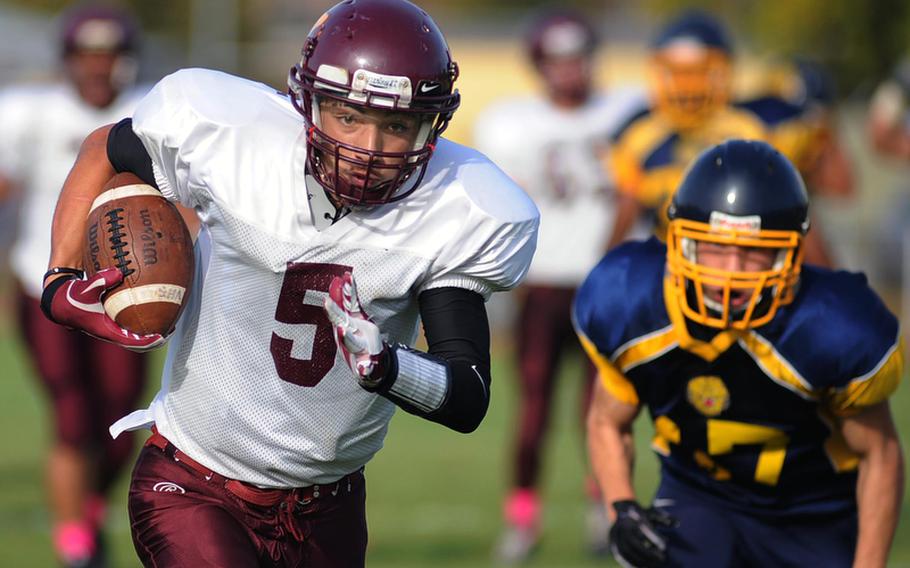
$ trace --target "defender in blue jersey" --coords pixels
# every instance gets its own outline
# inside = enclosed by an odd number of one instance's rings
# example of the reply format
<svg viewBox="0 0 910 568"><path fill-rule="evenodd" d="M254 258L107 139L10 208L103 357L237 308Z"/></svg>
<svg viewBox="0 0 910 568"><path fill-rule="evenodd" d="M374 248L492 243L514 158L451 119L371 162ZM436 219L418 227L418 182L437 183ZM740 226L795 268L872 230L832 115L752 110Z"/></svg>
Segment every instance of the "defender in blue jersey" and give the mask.
<svg viewBox="0 0 910 568"><path fill-rule="evenodd" d="M708 149L691 165L671 203L667 244L654 240L623 245L606 256L592 271L575 298L574 322L581 341L601 372L588 420L591 460L615 520L611 531L612 551L623 566L851 566L884 566L897 520L902 491L903 459L887 400L901 379L903 359L898 323L860 275L802 265L803 240L808 228L808 199L798 172L782 155L763 142L732 140ZM632 422L645 405L656 427L653 445L661 460L661 483L652 508L639 506L632 485Z"/></svg>

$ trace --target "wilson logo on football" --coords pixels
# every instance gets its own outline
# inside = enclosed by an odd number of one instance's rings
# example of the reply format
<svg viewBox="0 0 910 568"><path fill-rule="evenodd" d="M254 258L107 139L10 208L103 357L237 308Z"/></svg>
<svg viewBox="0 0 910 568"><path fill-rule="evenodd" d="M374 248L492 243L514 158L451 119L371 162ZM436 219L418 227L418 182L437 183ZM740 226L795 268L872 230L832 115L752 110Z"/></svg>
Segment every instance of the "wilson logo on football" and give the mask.
<svg viewBox="0 0 910 568"><path fill-rule="evenodd" d="M178 485L172 482L157 482L153 487L153 491L163 493L177 493L184 494L186 493L185 489Z"/></svg>

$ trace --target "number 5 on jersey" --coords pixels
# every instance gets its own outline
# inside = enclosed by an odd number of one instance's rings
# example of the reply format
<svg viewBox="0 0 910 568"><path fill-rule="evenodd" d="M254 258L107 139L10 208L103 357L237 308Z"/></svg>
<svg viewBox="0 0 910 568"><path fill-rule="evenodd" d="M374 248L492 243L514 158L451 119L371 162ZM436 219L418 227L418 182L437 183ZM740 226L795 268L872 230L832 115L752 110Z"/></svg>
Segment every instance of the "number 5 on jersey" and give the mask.
<svg viewBox="0 0 910 568"><path fill-rule="evenodd" d="M286 325L280 330L272 333L270 350L278 376L284 381L304 387L315 387L334 366L337 352L333 328L323 309L323 300L334 277L341 276L353 268L343 265L316 263L292 263L288 264L275 312L275 321ZM296 341L298 350L308 330L297 327L302 325L315 326L309 358L302 358L303 353L294 351Z"/></svg>

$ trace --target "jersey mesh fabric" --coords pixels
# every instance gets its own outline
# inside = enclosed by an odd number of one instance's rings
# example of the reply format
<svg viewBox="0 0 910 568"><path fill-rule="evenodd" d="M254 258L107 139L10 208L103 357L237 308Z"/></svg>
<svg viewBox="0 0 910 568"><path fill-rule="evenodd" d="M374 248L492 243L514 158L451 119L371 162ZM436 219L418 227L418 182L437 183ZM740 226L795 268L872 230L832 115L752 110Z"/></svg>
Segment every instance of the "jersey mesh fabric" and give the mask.
<svg viewBox="0 0 910 568"><path fill-rule="evenodd" d="M328 483L363 466L381 446L394 406L388 400L363 390L337 352L332 331L321 306L332 277L350 269L356 279L362 305L390 342L413 344L418 329L418 292L440 285L456 285L484 293L512 288L526 272L535 243L537 211L525 195L492 164L474 151L441 139L420 189L403 201L389 206L355 210L320 232L311 223L305 173L305 134L300 117L285 96L259 84L208 70L183 70L160 81L133 116L133 128L152 158L155 176L165 196L196 208L205 228L198 245L197 275L185 314L171 340L163 385L149 412L137 412L112 426L114 432L156 423L161 433L199 462L224 475L269 488Z"/></svg>
<svg viewBox="0 0 910 568"><path fill-rule="evenodd" d="M353 266L363 307L384 332L388 341L414 344L418 320L417 303L407 291L427 267L427 261L409 255L378 250L349 248L340 245L311 247L277 242L272 237L224 214L223 223L212 229L212 254L201 299L201 306L192 306L197 324L185 331L197 339L183 342L168 370L170 377L164 408L166 415L166 435L198 461L228 476L264 486L297 486L328 482L363 466L380 447L395 406L384 398L362 390L337 352L333 337L315 346L316 324L286 324L274 319L285 272L281 269L289 257L301 263ZM311 361L317 350L330 351L333 366L314 387L302 386L280 379L270 344L273 333L293 341L292 358ZM302 301L320 310L325 291L307 290Z"/></svg>

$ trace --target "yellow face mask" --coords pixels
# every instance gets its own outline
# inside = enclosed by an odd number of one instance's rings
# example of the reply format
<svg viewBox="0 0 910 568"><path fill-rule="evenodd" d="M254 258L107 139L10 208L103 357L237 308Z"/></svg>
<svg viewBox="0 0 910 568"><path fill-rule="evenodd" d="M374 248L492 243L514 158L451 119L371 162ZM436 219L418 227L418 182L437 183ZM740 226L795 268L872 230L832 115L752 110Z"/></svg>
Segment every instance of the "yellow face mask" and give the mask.
<svg viewBox="0 0 910 568"><path fill-rule="evenodd" d="M667 252L670 293L668 301L676 302L685 317L694 322L713 328L745 330L763 325L771 321L780 307L792 302L801 270L803 253L801 232L795 231L754 229L744 225L726 224L712 224L686 219L675 219L668 224ZM769 269L753 271L735 271L707 266L698 262L697 251L699 243L712 243L716 245L742 247L746 249L773 250L773 264Z"/></svg>
<svg viewBox="0 0 910 568"><path fill-rule="evenodd" d="M692 45L670 47L657 52L652 56L649 67L649 77L657 110L675 127L682 130L695 128L702 124L714 113L728 104L732 86L732 70L729 55L721 50Z"/></svg>

